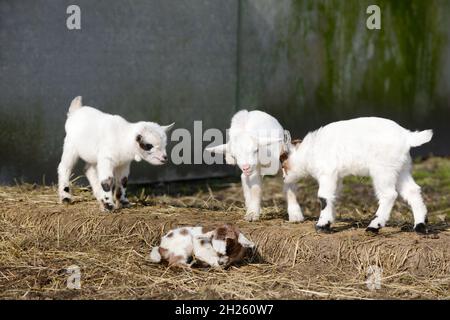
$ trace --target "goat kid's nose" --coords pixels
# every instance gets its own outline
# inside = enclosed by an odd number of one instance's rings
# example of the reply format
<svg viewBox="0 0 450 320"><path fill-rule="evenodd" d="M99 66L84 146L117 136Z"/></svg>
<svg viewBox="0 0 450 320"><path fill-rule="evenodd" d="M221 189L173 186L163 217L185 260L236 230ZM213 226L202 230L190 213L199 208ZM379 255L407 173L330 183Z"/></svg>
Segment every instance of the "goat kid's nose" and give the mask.
<svg viewBox="0 0 450 320"><path fill-rule="evenodd" d="M167 162L168 158L167 155L163 155L162 157L162 161L165 162Z"/></svg>
<svg viewBox="0 0 450 320"><path fill-rule="evenodd" d="M246 164L242 166L242 168L244 171L248 171L250 169L250 165Z"/></svg>

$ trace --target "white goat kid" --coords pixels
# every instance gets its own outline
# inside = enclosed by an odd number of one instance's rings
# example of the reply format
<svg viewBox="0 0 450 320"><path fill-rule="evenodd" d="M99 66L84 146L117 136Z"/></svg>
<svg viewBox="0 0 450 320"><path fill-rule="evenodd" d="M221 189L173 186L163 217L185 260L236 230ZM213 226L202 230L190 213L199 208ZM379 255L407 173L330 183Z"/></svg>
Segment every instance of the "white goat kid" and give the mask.
<svg viewBox="0 0 450 320"><path fill-rule="evenodd" d="M276 119L268 114L257 110L253 111L241 110L233 116L229 130L229 143L205 149L210 152L221 153L225 153L225 159L228 164L237 164L242 171L241 178L243 191L245 200L246 212L245 219L249 221L255 221L259 219L261 207L261 200L262 192L261 188L263 175L276 175L280 168L279 156L286 150L286 146L284 142L285 136L285 132L282 127ZM285 184L284 189L287 199L288 213L290 222L296 222L303 221L304 218L296 197L296 183Z"/></svg>
<svg viewBox="0 0 450 320"><path fill-rule="evenodd" d="M307 135L301 143L291 149L290 153L284 157L283 167L284 179L285 183L293 183L305 176L310 175L318 181L319 185L318 196L320 200L322 209L316 227L320 231L329 231L330 225L335 219L334 203L337 195L338 187L343 177L350 175L371 176L379 204L375 217L368 226L367 231L376 233L383 227L389 219L391 211L398 194L407 201L412 208L414 219L414 229L420 233L426 233L426 220L427 210L422 198L420 189L411 176L412 163L410 153L410 148L419 146L430 141L433 134L432 129L419 132L412 132L402 127L393 121L385 119L372 117L367 117L331 123Z"/></svg>
<svg viewBox="0 0 450 320"><path fill-rule="evenodd" d="M86 162L86 174L95 196L104 210L110 211L116 208L129 205L126 195L126 190L131 160L139 161L143 159L153 165L161 165L167 162L166 147L167 141L166 132L174 125L162 126L152 122L144 122L130 123L118 115L104 113L94 108L82 105L82 97L76 97L71 103L65 125L66 134L61 161L58 167L58 189L60 201L66 203L71 203L69 180L73 167L79 158Z"/></svg>

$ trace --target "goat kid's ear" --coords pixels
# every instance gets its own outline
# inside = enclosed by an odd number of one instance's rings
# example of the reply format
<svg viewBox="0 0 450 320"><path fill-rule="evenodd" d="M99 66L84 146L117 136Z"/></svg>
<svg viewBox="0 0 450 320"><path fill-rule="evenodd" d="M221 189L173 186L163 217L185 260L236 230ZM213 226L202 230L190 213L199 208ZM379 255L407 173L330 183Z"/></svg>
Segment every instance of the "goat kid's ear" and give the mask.
<svg viewBox="0 0 450 320"><path fill-rule="evenodd" d="M238 241L243 247L248 248L254 248L254 243L249 240L241 233L239 233Z"/></svg>
<svg viewBox="0 0 450 320"><path fill-rule="evenodd" d="M223 144L221 145L220 145L213 147L206 148L205 150L211 153L214 153L223 154L227 153L228 145L229 144Z"/></svg>
<svg viewBox="0 0 450 320"><path fill-rule="evenodd" d="M175 125L175 124L175 122L166 126L162 126L162 127L166 133L167 132Z"/></svg>
<svg viewBox="0 0 450 320"><path fill-rule="evenodd" d="M281 138L265 137L261 137L259 138L258 139L258 145L261 146L265 146L269 145L273 143L281 142L285 139Z"/></svg>

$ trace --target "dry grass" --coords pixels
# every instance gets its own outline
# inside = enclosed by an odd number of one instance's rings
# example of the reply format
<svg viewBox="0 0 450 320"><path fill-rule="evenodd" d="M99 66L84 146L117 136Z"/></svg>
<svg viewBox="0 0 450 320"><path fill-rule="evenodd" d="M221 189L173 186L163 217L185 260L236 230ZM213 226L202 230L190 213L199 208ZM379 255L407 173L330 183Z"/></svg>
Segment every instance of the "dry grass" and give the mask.
<svg viewBox="0 0 450 320"><path fill-rule="evenodd" d="M0 188L0 297L32 299L112 299L135 298L166 299L350 299L396 298L407 299L448 299L450 279L450 235L447 222L450 215L450 160L433 158L417 165L415 173L417 179L423 186L426 201L430 211L431 235L421 237L410 231L412 220L408 207L399 200L395 206L390 225L376 237L365 234L364 228L375 211L376 203L367 179L347 179L341 201L337 209L339 221L333 234L316 234L313 228L319 209L315 194L317 190L316 184L309 180L301 183L300 200L308 220L300 224L287 223L280 179L265 179L263 220L256 223L248 223L242 220L244 214L240 186L235 180L216 180L188 183L175 183L131 190L134 207L114 214L100 213L97 205L86 188L75 189L76 203L69 206L57 205L56 188L22 184L17 186ZM157 243L162 233L175 226L196 224L211 225L224 222L235 222L257 244L259 250L249 259L248 264L225 271L172 269L149 263L145 260L151 246ZM365 284L368 269L372 264L383 268L382 289L370 291ZM81 268L82 290L66 289L66 268L74 264Z"/></svg>

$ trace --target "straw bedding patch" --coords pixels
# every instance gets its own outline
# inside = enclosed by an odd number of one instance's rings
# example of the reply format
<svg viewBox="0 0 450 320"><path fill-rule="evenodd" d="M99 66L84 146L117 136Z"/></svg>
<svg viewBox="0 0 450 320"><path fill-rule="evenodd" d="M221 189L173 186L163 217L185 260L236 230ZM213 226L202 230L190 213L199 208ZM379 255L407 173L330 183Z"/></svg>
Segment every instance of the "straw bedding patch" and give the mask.
<svg viewBox="0 0 450 320"><path fill-rule="evenodd" d="M363 231L377 207L369 181L351 179L345 182L344 194L337 208L338 220L332 234L317 234L313 229L320 209L316 199L317 185L311 180L302 181L299 196L307 221L297 224L288 224L280 179L274 178L265 179L263 216L260 222L249 223L242 220L244 213L240 184L230 180L171 184L142 189L134 186L131 191L134 207L110 214L100 213L98 205L85 188L75 188L75 204L67 206L57 204L56 188L27 185L0 188L0 297L31 299L122 299L126 298L173 299L310 299L433 298L448 299L450 279L450 234L447 223L450 204L447 190L440 184L443 168L449 168L450 161L445 159L431 159L417 166L418 181L423 187L426 202L430 210L431 233L424 237L411 232L412 220L409 208L399 200L394 209L390 225L377 236L369 236ZM151 246L158 243L162 234L175 227L186 225L217 225L225 222L236 223L246 235L257 244L257 249L244 265L224 270L168 268L150 263L146 259ZM67 268L72 265L79 266L81 274L81 290L67 289ZM381 288L371 291L366 283L374 268L381 272Z"/></svg>

